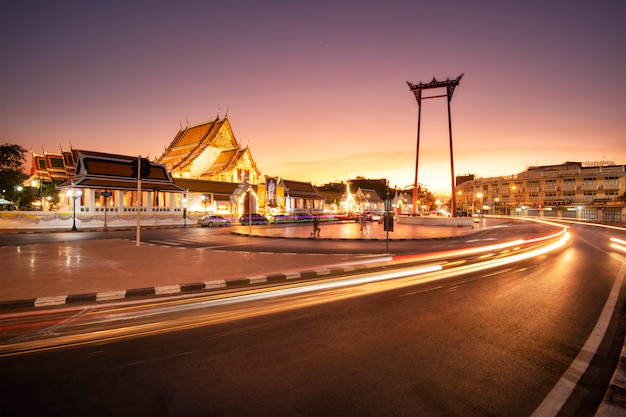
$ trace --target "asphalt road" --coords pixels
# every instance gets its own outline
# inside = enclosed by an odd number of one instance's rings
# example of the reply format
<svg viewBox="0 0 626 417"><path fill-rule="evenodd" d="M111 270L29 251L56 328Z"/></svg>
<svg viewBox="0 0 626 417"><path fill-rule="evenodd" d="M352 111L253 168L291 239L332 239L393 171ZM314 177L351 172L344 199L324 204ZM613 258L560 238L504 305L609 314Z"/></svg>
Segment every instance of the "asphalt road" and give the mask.
<svg viewBox="0 0 626 417"><path fill-rule="evenodd" d="M231 313L243 318L187 329L110 342L0 358L2 415L44 414L49 415L333 415L530 416L564 376L592 333L616 281L623 277L626 255L612 250L607 239L616 233L574 226L569 244L557 251L511 265L428 283L416 281L401 287L397 281L251 301ZM605 336L560 415L593 415L611 377L625 336L624 296L621 291ZM233 306L214 306L195 312L209 321ZM285 310L275 308L286 303L292 306ZM171 315L189 316L176 310ZM330 298L321 305L314 300Z"/></svg>

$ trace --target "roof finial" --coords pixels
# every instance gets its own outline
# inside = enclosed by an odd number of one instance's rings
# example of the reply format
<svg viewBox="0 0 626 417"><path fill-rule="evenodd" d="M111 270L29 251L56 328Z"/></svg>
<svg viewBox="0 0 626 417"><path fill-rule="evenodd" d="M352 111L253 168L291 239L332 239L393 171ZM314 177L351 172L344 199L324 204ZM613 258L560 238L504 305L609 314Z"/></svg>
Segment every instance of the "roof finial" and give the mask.
<svg viewBox="0 0 626 417"><path fill-rule="evenodd" d="M221 106L218 105L217 120L219 120L221 110Z"/></svg>
<svg viewBox="0 0 626 417"><path fill-rule="evenodd" d="M189 127L188 115L187 117L186 115L186 119L187 127Z"/></svg>
<svg viewBox="0 0 626 417"><path fill-rule="evenodd" d="M225 118L227 118L228 117L229 105L227 105L227 110L226 111Z"/></svg>

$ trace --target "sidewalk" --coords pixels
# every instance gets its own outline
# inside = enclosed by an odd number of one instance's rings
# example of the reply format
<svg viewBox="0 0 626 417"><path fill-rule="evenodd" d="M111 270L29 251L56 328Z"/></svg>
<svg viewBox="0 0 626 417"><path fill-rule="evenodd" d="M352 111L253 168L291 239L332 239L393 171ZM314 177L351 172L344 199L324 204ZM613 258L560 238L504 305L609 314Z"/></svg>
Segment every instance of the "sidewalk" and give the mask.
<svg viewBox="0 0 626 417"><path fill-rule="evenodd" d="M348 254L329 255L241 252L207 249L186 249L142 243L138 248L134 240L104 239L0 247L0 263L3 269L0 279L0 309L65 304L77 302L106 300L225 287L253 282L263 282L263 278L279 280L281 275L290 279L298 273L307 272L309 277L314 270L329 266L359 261L360 255ZM387 235L381 224L369 223L367 232L361 232L358 223L321 224L321 239L385 240ZM442 227L438 226L420 227L396 224L395 231L389 233L389 239L438 239L465 235L476 231L469 227ZM280 238L311 238L312 225L260 226L233 226L230 233L257 236Z"/></svg>

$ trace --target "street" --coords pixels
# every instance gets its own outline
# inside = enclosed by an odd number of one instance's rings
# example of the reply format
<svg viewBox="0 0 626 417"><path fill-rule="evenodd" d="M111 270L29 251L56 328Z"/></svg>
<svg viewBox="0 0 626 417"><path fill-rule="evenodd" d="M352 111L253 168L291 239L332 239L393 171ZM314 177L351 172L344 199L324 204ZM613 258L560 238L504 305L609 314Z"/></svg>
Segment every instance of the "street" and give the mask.
<svg viewBox="0 0 626 417"><path fill-rule="evenodd" d="M615 282L623 278L626 256L611 249L607 239L616 233L576 226L567 245L549 254L496 268L428 282L409 277L336 289L322 289L310 293L247 301L231 313L241 317L170 332L155 332L145 336L0 358L2 378L2 414L95 415L379 415L531 415L567 371L594 328ZM589 366L561 411L561 415L593 415L611 377L624 340L623 295L620 291L613 317ZM215 306L197 310L194 314L210 321L232 307ZM173 317L189 316L173 309ZM289 304L284 310L275 306Z"/></svg>

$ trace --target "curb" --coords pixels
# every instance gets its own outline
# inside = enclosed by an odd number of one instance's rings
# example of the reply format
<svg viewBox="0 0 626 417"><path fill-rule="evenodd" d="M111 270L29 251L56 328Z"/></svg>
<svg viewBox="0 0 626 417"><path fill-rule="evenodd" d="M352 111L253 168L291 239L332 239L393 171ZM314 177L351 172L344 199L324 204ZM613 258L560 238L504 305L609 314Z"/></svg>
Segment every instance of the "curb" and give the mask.
<svg viewBox="0 0 626 417"><path fill-rule="evenodd" d="M276 236L252 234L237 232L231 232L232 235L256 238L279 239L304 240L315 240L338 241L404 241L421 241L454 239L464 235L447 236L443 237L433 237L429 238L425 237L415 238L371 238L367 237L353 238L344 238L322 237L292 236Z"/></svg>
<svg viewBox="0 0 626 417"><path fill-rule="evenodd" d="M594 416L597 417L611 417L626 416L626 340L624 346L622 349L617 369L615 371L612 377L611 382L603 399Z"/></svg>
<svg viewBox="0 0 626 417"><path fill-rule="evenodd" d="M11 310L21 308L34 308L94 302L135 299L143 297L180 294L241 287L250 285L269 284L285 282L301 279L311 279L352 272L359 269L370 269L380 266L375 263L370 265L361 265L325 268L292 272L278 273L266 275L218 280L161 286L138 288L114 291L53 296L7 301L0 302L0 311Z"/></svg>

